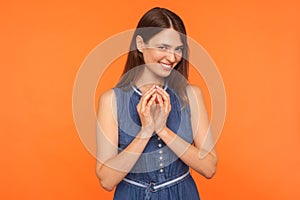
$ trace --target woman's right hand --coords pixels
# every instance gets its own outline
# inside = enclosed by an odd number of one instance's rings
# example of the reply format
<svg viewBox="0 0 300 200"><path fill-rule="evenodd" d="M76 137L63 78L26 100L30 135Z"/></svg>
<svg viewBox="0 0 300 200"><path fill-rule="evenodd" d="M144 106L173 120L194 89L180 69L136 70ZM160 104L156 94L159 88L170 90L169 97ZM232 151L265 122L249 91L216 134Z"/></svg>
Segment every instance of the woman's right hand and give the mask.
<svg viewBox="0 0 300 200"><path fill-rule="evenodd" d="M151 137L155 129L155 126L152 111L151 113L151 109L152 105L155 103L156 95L157 95L156 92L157 90L154 84L150 89L143 94L136 108L139 115L143 132L144 133L141 137L143 138L147 138Z"/></svg>

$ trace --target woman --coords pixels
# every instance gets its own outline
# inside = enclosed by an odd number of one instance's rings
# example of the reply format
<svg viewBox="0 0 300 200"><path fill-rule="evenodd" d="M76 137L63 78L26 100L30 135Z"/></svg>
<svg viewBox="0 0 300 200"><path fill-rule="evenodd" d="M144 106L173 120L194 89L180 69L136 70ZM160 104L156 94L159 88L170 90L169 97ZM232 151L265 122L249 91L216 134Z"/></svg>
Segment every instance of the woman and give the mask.
<svg viewBox="0 0 300 200"><path fill-rule="evenodd" d="M99 125L97 133L97 158L96 173L103 188L110 191L116 187L114 199L190 199L200 199L196 186L189 172L189 166L205 177L210 178L214 175L217 163L217 157L214 148L205 148L204 140L210 140L210 144L214 144L209 129L209 122L201 91L197 86L191 86L187 84L188 68L188 48L185 28L183 22L175 13L163 8L153 8L142 17L132 38L131 47L122 77L116 87L103 93L100 99L98 114Z"/></svg>

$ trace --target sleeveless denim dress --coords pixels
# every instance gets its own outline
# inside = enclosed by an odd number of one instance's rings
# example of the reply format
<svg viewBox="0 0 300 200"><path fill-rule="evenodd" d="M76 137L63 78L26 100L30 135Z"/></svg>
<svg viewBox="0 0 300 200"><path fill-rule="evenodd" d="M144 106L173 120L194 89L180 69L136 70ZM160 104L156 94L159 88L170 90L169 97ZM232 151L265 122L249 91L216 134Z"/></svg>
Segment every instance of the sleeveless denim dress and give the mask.
<svg viewBox="0 0 300 200"><path fill-rule="evenodd" d="M132 169L121 182L117 185L114 196L114 200L165 200L199 200L200 198L194 181L189 172L189 168L181 159L177 157L175 153L154 133L150 139L143 152ZM120 152L128 146L141 129L141 123L136 108L141 98L141 92L137 87L133 86L129 89L125 90L121 88L113 88L116 96L117 103L118 135L119 139L118 144ZM191 144L193 139L190 117L190 108L186 105L182 110L180 98L170 89L165 86L164 88L170 96L171 108L166 124L169 129Z"/></svg>

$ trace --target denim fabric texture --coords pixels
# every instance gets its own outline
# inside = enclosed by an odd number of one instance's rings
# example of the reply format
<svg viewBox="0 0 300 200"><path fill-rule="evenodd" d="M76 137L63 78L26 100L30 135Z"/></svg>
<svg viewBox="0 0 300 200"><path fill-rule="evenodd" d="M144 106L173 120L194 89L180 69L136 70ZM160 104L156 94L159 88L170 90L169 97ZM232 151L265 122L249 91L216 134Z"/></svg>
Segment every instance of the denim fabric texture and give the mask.
<svg viewBox="0 0 300 200"><path fill-rule="evenodd" d="M142 154L132 169L125 178L144 185L158 185L169 181L181 176L189 171L189 167L182 161L177 156L158 136L155 132L152 137L151 137ZM141 200L145 199L158 200L199 200L200 198L194 181L190 174L182 179L174 183L165 186L156 190L141 187L122 181L117 185L114 196L114 200ZM132 88L125 90L121 88L114 88L117 102L117 110L119 146L119 152L125 149L139 132L141 128L141 123L137 112L136 107L141 98L140 92L138 88ZM166 123L167 127L190 144L193 142L193 137L190 116L190 110L189 106L182 108L182 104L176 93L169 88L165 87L165 89L170 96L171 110Z"/></svg>

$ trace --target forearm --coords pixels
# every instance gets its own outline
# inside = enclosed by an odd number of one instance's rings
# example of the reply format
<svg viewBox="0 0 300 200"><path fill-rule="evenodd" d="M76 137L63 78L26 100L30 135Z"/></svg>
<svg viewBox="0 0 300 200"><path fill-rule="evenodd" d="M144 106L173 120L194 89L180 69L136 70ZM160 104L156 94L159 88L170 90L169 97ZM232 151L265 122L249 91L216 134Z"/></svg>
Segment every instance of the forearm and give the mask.
<svg viewBox="0 0 300 200"><path fill-rule="evenodd" d="M121 152L114 157L104 162L97 170L97 174L101 184L104 188L108 190L112 190L128 173L133 167L142 153L150 138L148 137L144 137L145 133L142 129L139 133L131 143Z"/></svg>
<svg viewBox="0 0 300 200"><path fill-rule="evenodd" d="M189 166L202 175L207 178L211 178L214 174L216 169L217 161L217 156L215 152L213 151L208 152L208 154L204 157L200 157L200 152L202 151L206 151L205 149L197 148L193 145L190 144L177 135L168 128L164 128L163 130L158 133L159 136L168 146L179 158Z"/></svg>

